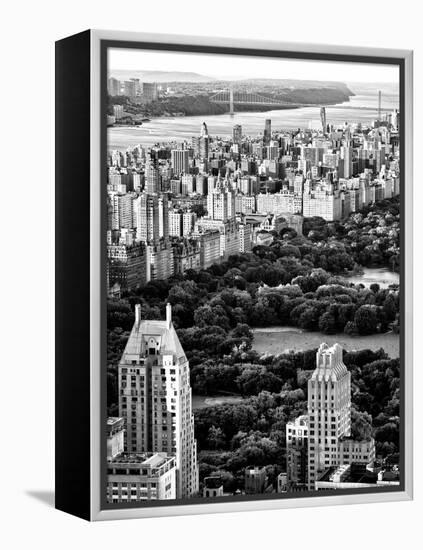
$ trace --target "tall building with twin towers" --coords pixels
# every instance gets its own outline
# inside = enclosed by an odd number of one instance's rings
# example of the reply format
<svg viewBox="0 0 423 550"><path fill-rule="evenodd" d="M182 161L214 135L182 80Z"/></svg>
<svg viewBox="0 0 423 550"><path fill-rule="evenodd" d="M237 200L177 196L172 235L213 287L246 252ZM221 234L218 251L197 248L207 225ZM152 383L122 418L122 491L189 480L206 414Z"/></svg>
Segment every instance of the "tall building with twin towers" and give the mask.
<svg viewBox="0 0 423 550"><path fill-rule="evenodd" d="M135 322L118 367L119 405L119 416L125 420L125 452L130 453L164 453L175 457L176 473L176 498L189 498L197 494L199 481L198 476L197 449L194 433L194 417L192 411L192 394L190 384L189 364L172 322L171 304L166 305L166 320L143 320L140 304L135 306Z"/></svg>
<svg viewBox="0 0 423 550"><path fill-rule="evenodd" d="M365 469L372 469L375 458L375 443L373 437L357 440L351 437L351 375L343 361L343 348L337 343L330 347L325 343L321 343L316 354L316 367L308 381L308 399L307 414L302 415L292 422L288 422L286 426L287 483L290 490L313 490L318 488L319 481L325 473L337 468L360 465Z"/></svg>

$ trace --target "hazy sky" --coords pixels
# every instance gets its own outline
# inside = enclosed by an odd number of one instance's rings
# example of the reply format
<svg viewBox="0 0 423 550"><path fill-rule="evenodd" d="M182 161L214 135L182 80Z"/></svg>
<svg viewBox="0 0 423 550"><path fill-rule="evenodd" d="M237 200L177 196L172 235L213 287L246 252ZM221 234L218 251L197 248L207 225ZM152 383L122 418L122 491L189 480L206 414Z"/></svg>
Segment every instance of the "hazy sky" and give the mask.
<svg viewBox="0 0 423 550"><path fill-rule="evenodd" d="M130 70L186 71L193 72L220 79L263 78L271 78L330 81L380 83L384 82L398 85L399 79L399 70L397 66L387 65L348 63L338 63L323 61L308 61L279 59L207 54L180 53L130 49L109 49L109 70Z"/></svg>

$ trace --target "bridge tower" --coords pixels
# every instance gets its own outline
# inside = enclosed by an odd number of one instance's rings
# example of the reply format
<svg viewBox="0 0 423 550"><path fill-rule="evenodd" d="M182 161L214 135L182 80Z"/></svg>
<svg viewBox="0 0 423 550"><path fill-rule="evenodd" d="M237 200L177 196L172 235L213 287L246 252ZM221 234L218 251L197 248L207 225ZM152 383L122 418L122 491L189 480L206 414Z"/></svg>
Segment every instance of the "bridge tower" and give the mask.
<svg viewBox="0 0 423 550"><path fill-rule="evenodd" d="M234 114L234 97L233 86L231 83L229 90L229 113L232 117Z"/></svg>

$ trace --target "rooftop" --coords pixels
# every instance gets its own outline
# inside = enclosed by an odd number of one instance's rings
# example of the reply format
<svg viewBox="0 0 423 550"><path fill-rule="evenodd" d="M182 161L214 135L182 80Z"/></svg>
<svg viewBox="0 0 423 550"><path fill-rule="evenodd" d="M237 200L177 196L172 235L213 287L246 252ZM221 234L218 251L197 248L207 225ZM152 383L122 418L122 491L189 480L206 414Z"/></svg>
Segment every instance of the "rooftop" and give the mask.
<svg viewBox="0 0 423 550"><path fill-rule="evenodd" d="M156 468L161 466L174 457L169 455L165 453L129 453L123 452L110 459L109 460L109 464L121 464L144 465L147 467Z"/></svg>
<svg viewBox="0 0 423 550"><path fill-rule="evenodd" d="M347 483L357 483L376 484L378 479L377 474L367 470L365 466L353 463L352 465L347 464L340 466L331 467L322 474L318 480L320 482Z"/></svg>
<svg viewBox="0 0 423 550"><path fill-rule="evenodd" d="M326 343L322 343L319 347L316 356L316 368L312 375L311 380L334 380L339 379L346 375L348 371L343 361L342 347L337 343L330 347Z"/></svg>
<svg viewBox="0 0 423 550"><path fill-rule="evenodd" d="M141 308L138 304L135 309L136 319L124 351L123 358L130 356L138 357L147 355L147 341L148 337L154 337L159 343L159 350L160 354L166 353L170 354L174 354L178 357L185 357L184 351L181 345L175 329L172 323L171 312L171 306L167 303L166 312L166 320L141 320Z"/></svg>
<svg viewBox="0 0 423 550"><path fill-rule="evenodd" d="M124 419L120 417L108 417L107 420L107 426L114 426L119 424L123 422Z"/></svg>

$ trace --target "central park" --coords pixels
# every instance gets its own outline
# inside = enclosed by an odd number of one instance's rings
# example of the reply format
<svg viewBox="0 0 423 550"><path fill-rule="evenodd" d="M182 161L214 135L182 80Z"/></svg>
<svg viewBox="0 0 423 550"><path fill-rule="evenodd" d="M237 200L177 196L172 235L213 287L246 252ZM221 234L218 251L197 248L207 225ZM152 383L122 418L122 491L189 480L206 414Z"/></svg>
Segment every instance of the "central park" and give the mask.
<svg viewBox="0 0 423 550"><path fill-rule="evenodd" d="M194 271L166 280L154 281L108 302L107 373L107 403L109 416L118 413L117 366L134 322L134 306L139 303L145 319L163 319L167 302L172 305L172 319L182 346L190 363L190 376L201 482L204 477L218 473L223 479L225 491L233 492L242 487L245 466L252 464L265 466L270 481L275 480L285 465L285 424L307 411L307 381L315 366L315 352L321 342L339 342L344 349L344 361L351 373L352 389L352 434L357 438L375 437L377 456L382 459L397 455L399 442L400 378L399 343L400 322L399 239L399 199L389 199L371 205L342 222L329 223L319 218L305 218L302 236L287 228L273 235L273 242L268 246L255 246L251 252L233 256L204 270Z"/></svg>

